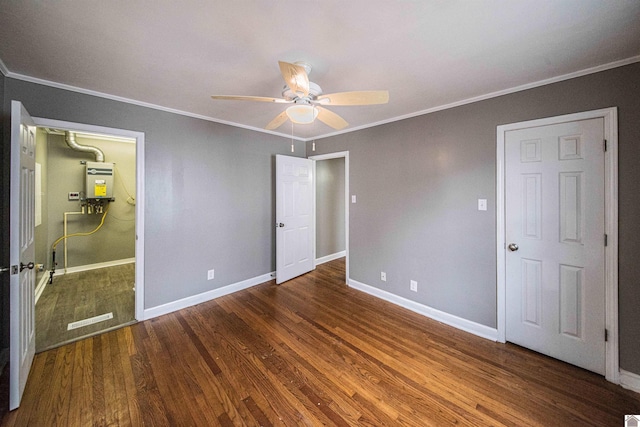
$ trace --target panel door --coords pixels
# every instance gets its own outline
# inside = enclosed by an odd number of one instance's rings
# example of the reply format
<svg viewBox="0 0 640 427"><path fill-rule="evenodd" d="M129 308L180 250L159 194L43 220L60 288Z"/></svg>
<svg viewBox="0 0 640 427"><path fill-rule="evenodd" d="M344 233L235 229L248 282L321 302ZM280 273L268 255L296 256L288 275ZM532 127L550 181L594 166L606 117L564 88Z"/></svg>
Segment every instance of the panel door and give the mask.
<svg viewBox="0 0 640 427"><path fill-rule="evenodd" d="M605 373L605 337L604 166L604 120L598 118L506 132L505 146L506 162L506 201L505 206L507 255L506 268L506 340L601 374Z"/></svg>
<svg viewBox="0 0 640 427"><path fill-rule="evenodd" d="M10 390L9 402L11 410L16 409L20 403L35 352L35 272L32 267L35 257L35 247L34 243L35 227L35 124L20 102L12 101L11 132L10 236L10 263L19 269L12 273L10 280Z"/></svg>
<svg viewBox="0 0 640 427"><path fill-rule="evenodd" d="M310 271L315 268L315 224L313 202L314 179L313 174L313 160L288 156L276 155L276 282L279 284Z"/></svg>

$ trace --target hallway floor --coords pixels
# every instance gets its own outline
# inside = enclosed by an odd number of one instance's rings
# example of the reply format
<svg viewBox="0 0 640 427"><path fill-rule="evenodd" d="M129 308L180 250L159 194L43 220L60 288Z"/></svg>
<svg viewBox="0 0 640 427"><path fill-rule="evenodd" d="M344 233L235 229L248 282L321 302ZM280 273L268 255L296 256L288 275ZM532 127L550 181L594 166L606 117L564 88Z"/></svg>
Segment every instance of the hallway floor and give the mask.
<svg viewBox="0 0 640 427"><path fill-rule="evenodd" d="M40 352L70 342L135 322L135 292L133 291L135 279L135 263L121 265L88 271L55 276L53 283L47 286L36 304L36 351ZM104 315L112 312L113 318L73 329L68 331L68 324Z"/></svg>

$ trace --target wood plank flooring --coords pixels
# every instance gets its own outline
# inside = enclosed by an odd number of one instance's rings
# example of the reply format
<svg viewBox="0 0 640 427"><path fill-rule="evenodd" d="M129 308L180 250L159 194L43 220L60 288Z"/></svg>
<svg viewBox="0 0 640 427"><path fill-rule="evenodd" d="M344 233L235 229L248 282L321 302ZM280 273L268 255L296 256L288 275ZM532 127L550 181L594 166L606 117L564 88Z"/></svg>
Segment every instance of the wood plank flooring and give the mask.
<svg viewBox="0 0 640 427"><path fill-rule="evenodd" d="M267 426L438 426L451 425L566 426L622 426L625 414L640 414L640 395L620 388L589 372L512 345L502 345L459 331L345 286L343 259L318 266L316 271L280 285L270 282L174 313L103 334L36 355L21 407L5 416L2 426L50 425Z"/></svg>
<svg viewBox="0 0 640 427"><path fill-rule="evenodd" d="M47 285L36 305L36 351L38 352L84 337L91 335L135 321L135 294L133 290L135 279L135 263L131 263L94 270L55 276L52 284ZM113 319L67 331L67 324L104 314L113 312Z"/></svg>

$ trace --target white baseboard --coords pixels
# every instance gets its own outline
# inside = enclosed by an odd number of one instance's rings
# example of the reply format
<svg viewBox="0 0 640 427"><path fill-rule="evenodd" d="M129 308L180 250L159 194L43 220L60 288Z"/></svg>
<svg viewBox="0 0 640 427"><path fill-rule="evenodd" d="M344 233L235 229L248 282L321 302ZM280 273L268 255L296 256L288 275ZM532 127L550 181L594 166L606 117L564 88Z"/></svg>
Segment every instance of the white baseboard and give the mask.
<svg viewBox="0 0 640 427"><path fill-rule="evenodd" d="M64 267L58 267L54 276L74 273L93 270L103 268L133 263L136 261L135 257L131 258L109 261L105 262L67 268L65 273Z"/></svg>
<svg viewBox="0 0 640 427"><path fill-rule="evenodd" d="M196 295L144 310L144 318L139 320L146 320L199 304L205 302L236 292L273 280L275 276L274 272L259 276L212 290Z"/></svg>
<svg viewBox="0 0 640 427"><path fill-rule="evenodd" d="M640 393L640 375L631 372L625 371L621 369L619 377L620 383L621 386L627 389Z"/></svg>
<svg viewBox="0 0 640 427"><path fill-rule="evenodd" d="M44 291L48 283L50 271L49 270L45 270L41 278L36 287L35 292L35 303L37 303L40 297Z"/></svg>
<svg viewBox="0 0 640 427"><path fill-rule="evenodd" d="M328 255L318 258L315 260L315 264L318 265L332 261L346 256L346 251L342 251L332 254Z"/></svg>
<svg viewBox="0 0 640 427"><path fill-rule="evenodd" d="M422 304L371 286L359 282L352 279L348 279L349 286L407 309L453 327L486 339L497 341L498 337L497 329L493 328L449 314Z"/></svg>

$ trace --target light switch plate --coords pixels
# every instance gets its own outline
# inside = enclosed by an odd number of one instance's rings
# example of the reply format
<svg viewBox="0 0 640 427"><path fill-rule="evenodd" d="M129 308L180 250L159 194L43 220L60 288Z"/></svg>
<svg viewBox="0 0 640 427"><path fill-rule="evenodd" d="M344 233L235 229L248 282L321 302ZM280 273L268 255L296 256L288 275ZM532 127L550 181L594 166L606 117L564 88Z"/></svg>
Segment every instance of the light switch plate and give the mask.
<svg viewBox="0 0 640 427"><path fill-rule="evenodd" d="M487 199L478 199L478 210L481 211L486 211L487 209Z"/></svg>
<svg viewBox="0 0 640 427"><path fill-rule="evenodd" d="M356 195L352 195L351 197L351 201L352 203L356 203Z"/></svg>

